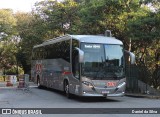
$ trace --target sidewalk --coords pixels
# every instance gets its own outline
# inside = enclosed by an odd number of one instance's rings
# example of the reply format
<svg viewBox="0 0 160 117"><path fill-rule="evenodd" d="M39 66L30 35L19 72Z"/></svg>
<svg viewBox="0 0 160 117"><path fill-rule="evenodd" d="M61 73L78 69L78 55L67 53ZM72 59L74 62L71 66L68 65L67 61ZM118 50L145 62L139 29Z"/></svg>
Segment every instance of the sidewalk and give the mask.
<svg viewBox="0 0 160 117"><path fill-rule="evenodd" d="M142 94L138 93L140 94L136 93L126 93L125 96L139 98L143 98L156 99L160 99L160 95L156 95L148 94Z"/></svg>
<svg viewBox="0 0 160 117"><path fill-rule="evenodd" d="M0 82L0 88L13 88L17 88L17 87L19 83L20 82L15 82L17 83L12 85L14 86L7 86L9 87L6 86L6 82ZM29 82L29 87L36 87L37 85L32 82Z"/></svg>

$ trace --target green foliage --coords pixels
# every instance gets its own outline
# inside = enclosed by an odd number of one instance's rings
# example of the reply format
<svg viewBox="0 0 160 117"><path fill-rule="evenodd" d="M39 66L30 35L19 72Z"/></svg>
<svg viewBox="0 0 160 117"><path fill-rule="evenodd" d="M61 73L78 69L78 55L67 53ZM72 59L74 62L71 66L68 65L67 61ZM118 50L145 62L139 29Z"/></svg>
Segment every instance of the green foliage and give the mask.
<svg viewBox="0 0 160 117"><path fill-rule="evenodd" d="M10 40L11 41L2 41L0 45L0 68L10 68L16 63L16 59L15 55L16 51L17 51L14 43Z"/></svg>
<svg viewBox="0 0 160 117"><path fill-rule="evenodd" d="M8 9L0 9L0 39L6 39L10 37L17 32L15 30L16 23L16 19L14 17L12 10Z"/></svg>
<svg viewBox="0 0 160 117"><path fill-rule="evenodd" d="M43 1L39 3L36 4L36 10L34 12L40 16L46 23L48 30L47 34L49 35L47 36L52 38L57 36L67 34L65 33L72 32L69 30L72 30L72 24L73 26L76 22L77 17L78 18L76 14L77 14L77 3L72 0L67 0L62 3L56 1L52 1L48 0L49 1Z"/></svg>
<svg viewBox="0 0 160 117"><path fill-rule="evenodd" d="M45 30L45 24L43 24L43 20L42 20L38 17L31 14L25 13L18 13L14 16L16 17L18 21L17 24L17 28L19 35L21 39L17 48L18 48L17 58L18 62L22 65L23 68L25 73L29 73L30 69L31 59L31 54L33 46L39 44L40 42L41 44L44 37L46 31Z"/></svg>
<svg viewBox="0 0 160 117"><path fill-rule="evenodd" d="M5 75L16 75L17 73L18 72L18 74L24 74L24 72L22 68L20 67L17 68L17 66L13 66L9 69L6 69L5 71ZM18 71L17 71L17 70L18 70Z"/></svg>
<svg viewBox="0 0 160 117"><path fill-rule="evenodd" d="M18 63L19 66L22 66L25 73L29 73L30 69L31 59L31 52L34 45L41 43L45 40L69 33L70 34L104 34L104 31L108 29L112 31L113 36L123 41L124 43L125 49L134 51L136 55L137 61L137 66L144 66L146 71L150 71L151 75L148 76L149 80L151 80L151 84L157 88L159 84L159 75L155 75L159 73L159 59L156 59L156 57L159 53L160 43L160 9L158 0L65 0L61 2L50 0L44 0L46 1L36 2L34 10L30 13L21 13L19 12L13 15L12 10L0 10L0 39L10 39L4 41L0 46L0 59L1 63L0 67L11 68ZM19 38L16 39L17 43L13 43L13 38Z"/></svg>
<svg viewBox="0 0 160 117"><path fill-rule="evenodd" d="M156 39L158 38L156 37L160 37L159 30L160 32L158 25L159 25L159 21L156 19L156 15L158 14L154 13L151 12L149 13L145 16L141 16L136 19L131 21L131 22L128 23L130 31L130 37L134 40L140 40L146 43L147 41L148 43L148 44Z"/></svg>

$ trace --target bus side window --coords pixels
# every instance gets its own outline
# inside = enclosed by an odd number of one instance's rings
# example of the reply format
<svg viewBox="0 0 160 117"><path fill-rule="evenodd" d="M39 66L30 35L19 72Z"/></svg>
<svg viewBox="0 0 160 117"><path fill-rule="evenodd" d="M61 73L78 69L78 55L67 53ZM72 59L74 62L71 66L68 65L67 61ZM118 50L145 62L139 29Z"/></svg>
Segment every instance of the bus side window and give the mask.
<svg viewBox="0 0 160 117"><path fill-rule="evenodd" d="M79 59L78 55L79 55L77 50L73 50L72 57L72 71L75 78L80 79L80 75L79 70L80 72L79 66L80 68L79 64L79 60L78 57Z"/></svg>
<svg viewBox="0 0 160 117"><path fill-rule="evenodd" d="M75 47L79 47L79 42L77 40L73 39L72 40L72 68L73 76L78 79L80 79L80 68L79 59L79 55L78 50L75 49Z"/></svg>

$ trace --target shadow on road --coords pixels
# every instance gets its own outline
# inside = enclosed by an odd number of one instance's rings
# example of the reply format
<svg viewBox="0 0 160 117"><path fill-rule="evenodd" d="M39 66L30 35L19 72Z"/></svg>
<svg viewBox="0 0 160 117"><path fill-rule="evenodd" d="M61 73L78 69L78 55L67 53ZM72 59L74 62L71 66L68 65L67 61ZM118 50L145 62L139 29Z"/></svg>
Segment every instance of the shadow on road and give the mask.
<svg viewBox="0 0 160 117"><path fill-rule="evenodd" d="M108 98L102 97L82 97L74 95L73 94L71 99L67 99L70 100L72 100L80 102L92 103L93 102L113 102L111 103L116 102L120 102L122 101L114 98L113 100L112 97L106 97ZM62 91L61 91L54 89L43 87L39 90L43 90L50 91L56 93L65 97L65 93Z"/></svg>
<svg viewBox="0 0 160 117"><path fill-rule="evenodd" d="M116 102L121 102L121 101L113 99L106 98L100 97L79 97L75 96L74 100L81 102L91 103L94 102L113 102L111 103Z"/></svg>

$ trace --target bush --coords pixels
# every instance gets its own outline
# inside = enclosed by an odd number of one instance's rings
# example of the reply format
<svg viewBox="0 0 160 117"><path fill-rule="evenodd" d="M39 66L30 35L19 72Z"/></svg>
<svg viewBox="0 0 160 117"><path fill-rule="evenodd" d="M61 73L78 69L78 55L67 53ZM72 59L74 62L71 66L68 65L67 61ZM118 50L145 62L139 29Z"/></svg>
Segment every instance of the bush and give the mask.
<svg viewBox="0 0 160 117"><path fill-rule="evenodd" d="M16 75L17 73L17 66L14 66L9 69L5 70L5 73L3 74L8 75ZM22 68L20 67L18 67L18 74L24 74L24 72Z"/></svg>

